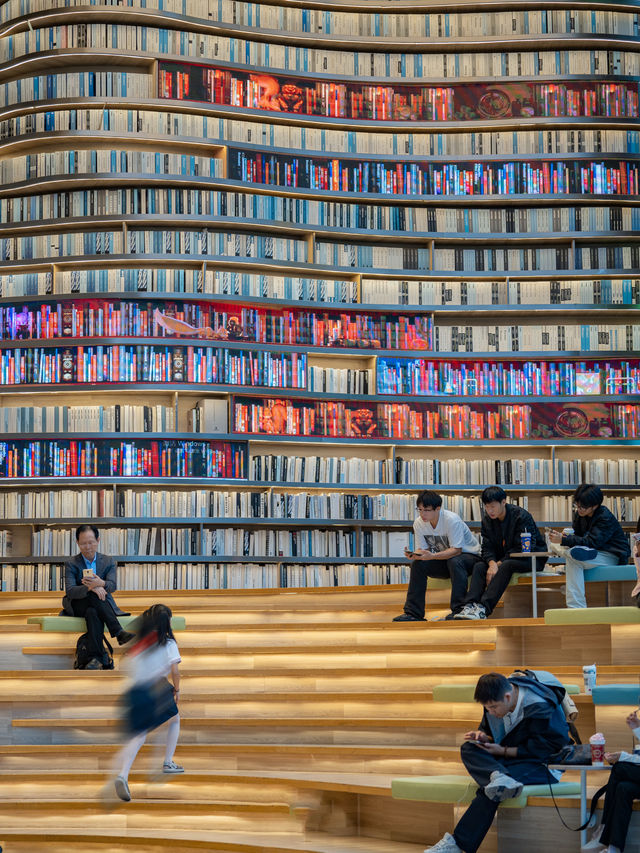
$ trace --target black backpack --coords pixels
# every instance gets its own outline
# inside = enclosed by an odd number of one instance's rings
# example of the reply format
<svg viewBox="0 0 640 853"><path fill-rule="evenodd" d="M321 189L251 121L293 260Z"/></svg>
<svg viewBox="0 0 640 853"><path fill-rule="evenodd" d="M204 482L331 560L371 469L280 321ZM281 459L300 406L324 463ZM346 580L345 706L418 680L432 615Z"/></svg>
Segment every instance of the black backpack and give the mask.
<svg viewBox="0 0 640 853"><path fill-rule="evenodd" d="M74 664L74 669L86 669L87 665L95 656L89 652L89 637L88 633L84 633L77 640ZM102 669L114 670L113 649L111 645L103 634L103 648L101 656L96 656L102 665Z"/></svg>

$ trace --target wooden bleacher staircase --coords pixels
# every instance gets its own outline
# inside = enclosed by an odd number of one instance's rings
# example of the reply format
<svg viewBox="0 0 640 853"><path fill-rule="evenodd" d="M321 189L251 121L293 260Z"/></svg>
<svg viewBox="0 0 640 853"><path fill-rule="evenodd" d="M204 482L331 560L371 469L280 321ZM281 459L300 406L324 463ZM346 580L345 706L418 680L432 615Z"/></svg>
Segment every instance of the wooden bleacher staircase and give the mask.
<svg viewBox="0 0 640 853"><path fill-rule="evenodd" d="M546 666L566 681L582 683L581 664L597 662L600 683L635 680L639 626L589 626L570 632L527 618L497 618L484 623L391 623L400 610L405 588L383 587L347 590L164 592L154 596L187 620L187 630L177 636L182 656L181 734L176 759L187 768L183 776L151 778L160 758L152 744L144 747L131 775L132 803L115 801L106 782L119 739L118 702L124 682L119 672L74 672L71 668L76 635L42 632L39 626L26 624L27 615L58 612L59 595L48 593L0 595L0 842L7 853L122 853L178 853L201 850L259 853L418 853L452 827L455 808L392 800L390 788L394 777L462 772L458 748L464 730L476 727L481 715L474 704L434 702L432 691L436 684L474 682L479 674L492 668L507 674L520 665ZM561 829L548 796L534 800L537 821L567 839L565 848L553 838L554 853L577 849L577 836ZM525 853L543 848L515 839L499 843L494 829L481 850ZM597 723L590 697L578 696L581 729L588 737ZM119 593L119 604L138 613L153 600L146 593ZM577 802L569 797L559 802L568 821L577 826ZM430 613L443 612L447 592L430 592Z"/></svg>

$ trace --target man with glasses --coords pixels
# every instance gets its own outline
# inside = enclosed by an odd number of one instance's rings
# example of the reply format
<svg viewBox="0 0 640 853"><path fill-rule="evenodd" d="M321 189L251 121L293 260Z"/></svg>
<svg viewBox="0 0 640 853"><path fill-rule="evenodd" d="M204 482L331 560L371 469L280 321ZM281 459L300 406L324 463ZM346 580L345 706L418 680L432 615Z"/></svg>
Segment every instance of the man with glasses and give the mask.
<svg viewBox="0 0 640 853"><path fill-rule="evenodd" d="M574 493L573 533L568 535L554 530L549 532L549 541L569 548L566 557L566 604L568 608L587 608L585 591L584 570L598 566L617 565L624 565L628 563L631 553L629 541L617 519L603 504L603 495L600 487L594 484L581 484Z"/></svg>
<svg viewBox="0 0 640 853"><path fill-rule="evenodd" d="M442 497L434 491L426 490L419 494L417 500L418 517L414 522L414 551L404 550L411 563L410 577L404 613L393 619L398 622L424 621L427 582L429 577L451 579L450 613L444 619L451 619L461 608L466 595L468 578L480 552L480 545L464 521L456 513L442 508Z"/></svg>

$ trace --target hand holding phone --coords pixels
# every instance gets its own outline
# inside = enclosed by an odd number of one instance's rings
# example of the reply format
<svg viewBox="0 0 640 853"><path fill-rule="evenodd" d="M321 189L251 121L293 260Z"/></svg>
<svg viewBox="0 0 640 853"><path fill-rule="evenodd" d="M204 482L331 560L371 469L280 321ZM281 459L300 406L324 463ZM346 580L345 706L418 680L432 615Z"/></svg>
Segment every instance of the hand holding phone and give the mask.
<svg viewBox="0 0 640 853"><path fill-rule="evenodd" d="M96 576L93 570L91 569L86 568L82 570L83 579L88 578L90 579Z"/></svg>

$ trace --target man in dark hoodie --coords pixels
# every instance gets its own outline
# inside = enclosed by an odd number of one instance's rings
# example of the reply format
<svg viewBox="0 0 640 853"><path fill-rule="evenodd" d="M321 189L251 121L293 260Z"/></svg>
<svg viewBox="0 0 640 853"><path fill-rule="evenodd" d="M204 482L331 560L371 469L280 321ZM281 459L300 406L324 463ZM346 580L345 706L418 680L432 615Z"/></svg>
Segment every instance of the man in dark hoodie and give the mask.
<svg viewBox="0 0 640 853"><path fill-rule="evenodd" d="M461 757L466 769L479 786L474 799L457 824L452 834L448 833L435 845L426 849L432 853L476 853L490 827L500 802L518 796L525 784L552 784L558 780L560 772L547 770L542 764L569 742L568 727L562 705L562 691L525 676L506 677L497 673L488 673L479 678L473 698L485 708L479 730L465 733L465 741L461 748Z"/></svg>
<svg viewBox="0 0 640 853"><path fill-rule="evenodd" d="M568 535L555 531L549 533L549 541L569 548L566 558L566 603L568 608L587 608L584 578L584 570L591 567L625 565L629 562L631 553L629 539L616 518L603 504L603 495L600 487L594 484L581 484L574 493L573 533Z"/></svg>
<svg viewBox="0 0 640 853"><path fill-rule="evenodd" d="M484 489L481 496L484 512L481 527L481 559L474 566L468 592L462 610L454 615L454 619L472 620L485 619L490 615L507 587L513 572L531 572L531 558L511 558L509 554L522 552L521 534L530 533L532 538L531 551L547 551L546 544L531 514L515 504L507 504L507 493L500 486L492 486ZM546 557L536 559L536 571L542 570L546 562Z"/></svg>

